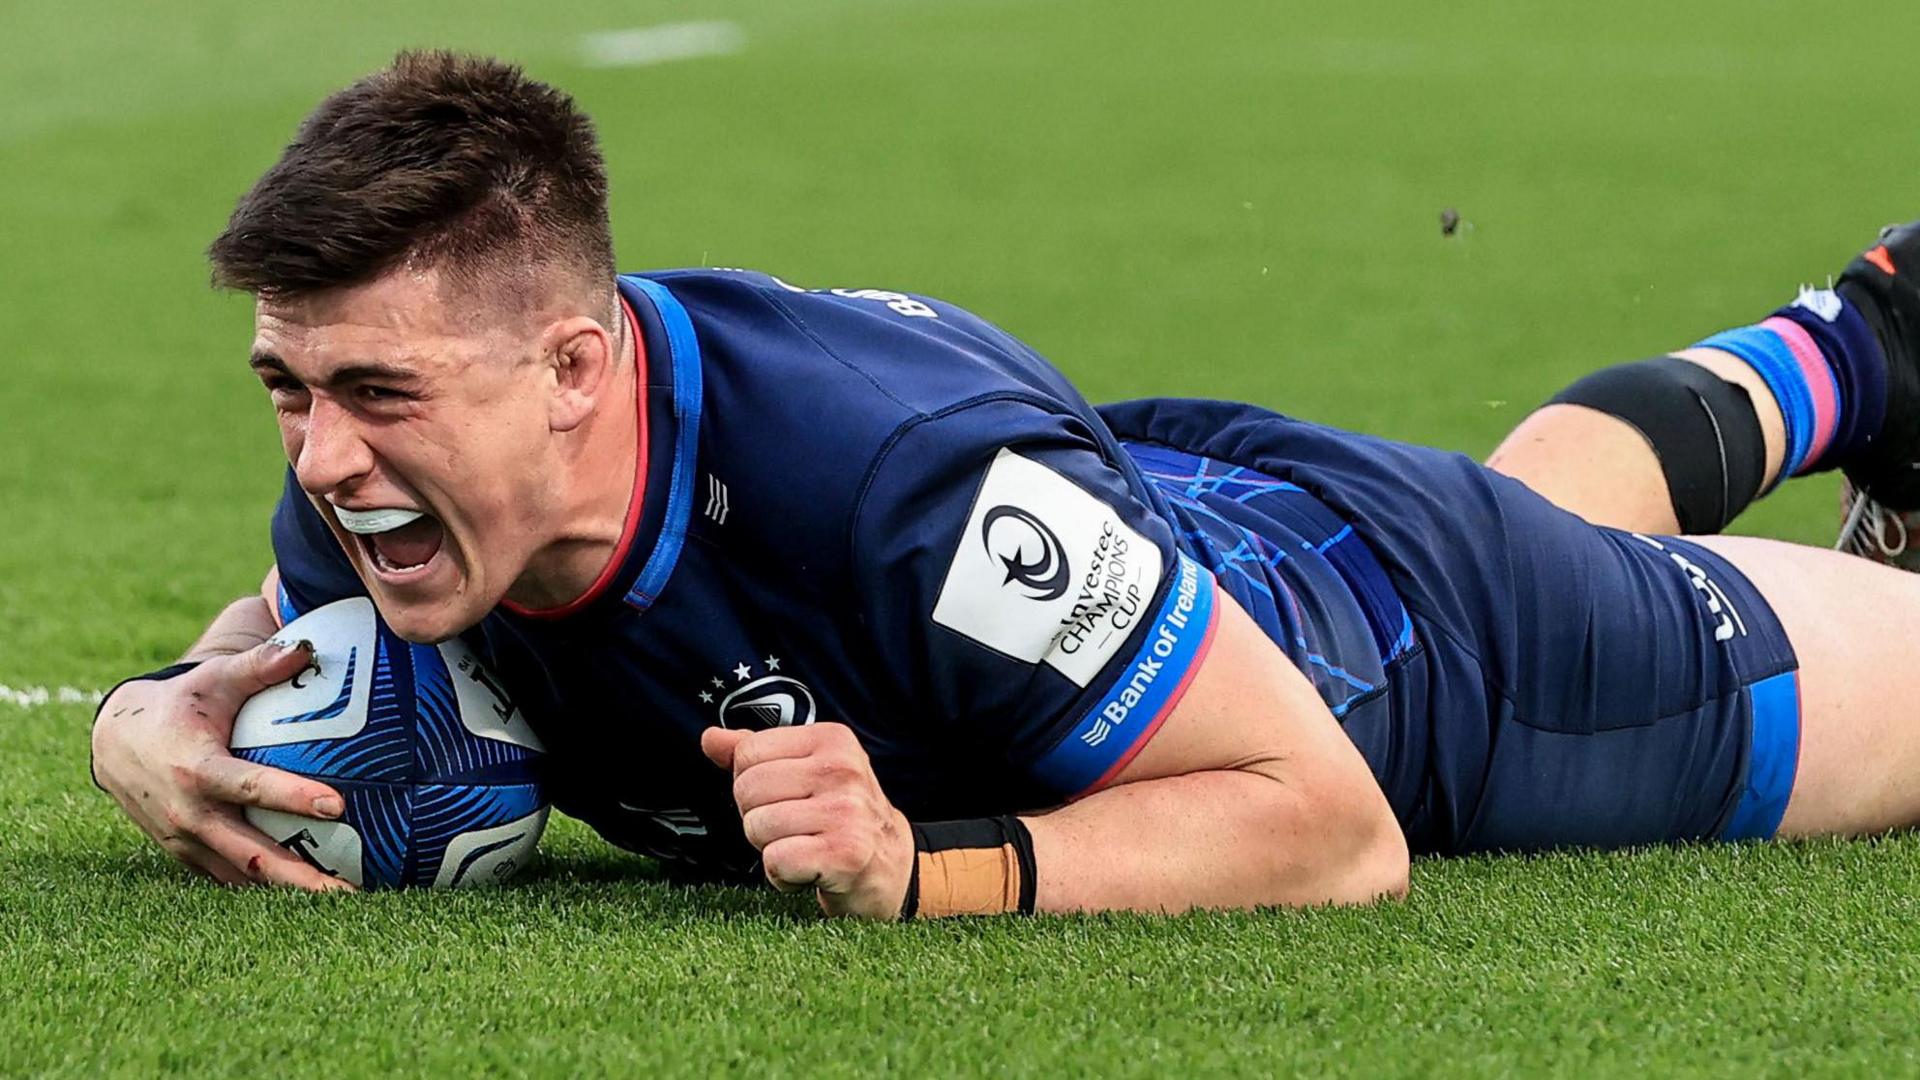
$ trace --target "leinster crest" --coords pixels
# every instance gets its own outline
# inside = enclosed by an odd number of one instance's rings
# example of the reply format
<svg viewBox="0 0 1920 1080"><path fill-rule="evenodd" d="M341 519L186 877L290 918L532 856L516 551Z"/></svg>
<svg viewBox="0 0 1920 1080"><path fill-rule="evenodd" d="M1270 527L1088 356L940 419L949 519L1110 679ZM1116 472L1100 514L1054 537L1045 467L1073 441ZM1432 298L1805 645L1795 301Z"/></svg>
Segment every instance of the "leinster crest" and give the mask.
<svg viewBox="0 0 1920 1080"><path fill-rule="evenodd" d="M743 662L731 670L732 682L717 676L711 680L711 690L704 689L697 695L702 704L714 706L720 727L737 730L761 730L810 724L816 720L817 706L811 690L798 679L779 673L780 660L770 656L762 661L767 673L754 677L752 666Z"/></svg>

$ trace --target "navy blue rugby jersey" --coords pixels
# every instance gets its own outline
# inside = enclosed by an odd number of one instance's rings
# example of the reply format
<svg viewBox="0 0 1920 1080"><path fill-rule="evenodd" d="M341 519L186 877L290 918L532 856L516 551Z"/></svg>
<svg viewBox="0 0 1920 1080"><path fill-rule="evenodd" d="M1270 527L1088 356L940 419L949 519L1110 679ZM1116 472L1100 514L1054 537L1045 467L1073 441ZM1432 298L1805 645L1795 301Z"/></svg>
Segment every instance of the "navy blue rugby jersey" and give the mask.
<svg viewBox="0 0 1920 1080"><path fill-rule="evenodd" d="M1224 587L1313 681L1343 723L1381 702L1384 666L1408 644L1404 613L1353 530L1297 486L1140 437L1125 442L1050 364L1008 334L959 308L926 297L869 289L802 289L762 273L680 269L618 279L642 346L647 448L628 537L600 587L556 614L500 607L462 637L494 665L548 748L553 801L618 844L704 876L750 873L758 859L741 834L728 778L698 751L703 728L839 721L856 730L888 795L911 819L926 820L1044 809L1091 791L1121 769L1174 706L1212 641ZM283 620L365 589L291 472L273 525Z"/></svg>

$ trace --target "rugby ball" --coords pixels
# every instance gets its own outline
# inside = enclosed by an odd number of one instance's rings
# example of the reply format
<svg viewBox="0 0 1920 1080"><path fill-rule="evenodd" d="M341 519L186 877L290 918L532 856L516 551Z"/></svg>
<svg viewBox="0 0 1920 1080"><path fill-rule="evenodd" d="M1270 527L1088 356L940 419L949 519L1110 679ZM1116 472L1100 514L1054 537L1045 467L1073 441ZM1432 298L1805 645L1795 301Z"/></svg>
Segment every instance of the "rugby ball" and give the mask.
<svg viewBox="0 0 1920 1080"><path fill-rule="evenodd" d="M319 779L339 791L345 802L344 816L332 822L250 807L244 811L250 823L318 869L367 889L488 885L505 881L530 861L550 811L536 776L542 746L500 681L467 646L454 639L433 647L409 643L386 628L369 599L354 598L327 605L289 622L273 640L312 642L315 658L305 671L248 699L237 716L230 743L237 757Z"/></svg>

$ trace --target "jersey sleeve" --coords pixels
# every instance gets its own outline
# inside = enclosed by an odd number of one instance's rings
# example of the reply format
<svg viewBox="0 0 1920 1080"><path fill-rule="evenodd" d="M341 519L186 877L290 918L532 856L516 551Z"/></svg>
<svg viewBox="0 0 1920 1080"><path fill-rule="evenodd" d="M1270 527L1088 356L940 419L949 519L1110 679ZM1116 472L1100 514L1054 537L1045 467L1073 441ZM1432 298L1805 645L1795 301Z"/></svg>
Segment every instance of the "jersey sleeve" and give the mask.
<svg viewBox="0 0 1920 1080"><path fill-rule="evenodd" d="M271 531L279 581L276 614L282 625L303 614L337 600L368 595L344 550L288 469L281 498L273 516Z"/></svg>
<svg viewBox="0 0 1920 1080"><path fill-rule="evenodd" d="M878 460L854 517L853 571L872 645L916 712L906 723L949 723L966 742L991 748L1063 802L1109 781L1145 744L1173 708L1206 655L1215 627L1216 601L1213 575L1178 550L1171 528L1137 479L1078 417L1025 401L1000 398L908 423Z"/></svg>

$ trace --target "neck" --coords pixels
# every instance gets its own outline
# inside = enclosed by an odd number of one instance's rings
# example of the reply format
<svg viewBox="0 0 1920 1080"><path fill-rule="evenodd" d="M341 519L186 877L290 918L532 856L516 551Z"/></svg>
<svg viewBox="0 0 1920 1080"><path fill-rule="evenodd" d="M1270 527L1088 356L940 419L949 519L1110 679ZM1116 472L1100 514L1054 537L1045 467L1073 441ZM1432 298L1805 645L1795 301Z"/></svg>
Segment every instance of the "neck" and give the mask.
<svg viewBox="0 0 1920 1080"><path fill-rule="evenodd" d="M644 428L640 415L641 351L636 340L637 332L623 306L615 339L617 354L625 357L603 409L596 409L566 452L562 473L568 478L567 489L550 513L563 524L553 539L529 560L527 568L506 595L507 606L524 614L555 617L569 613L601 589L622 560L640 510Z"/></svg>

